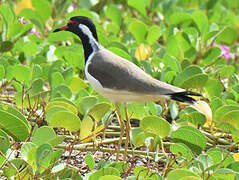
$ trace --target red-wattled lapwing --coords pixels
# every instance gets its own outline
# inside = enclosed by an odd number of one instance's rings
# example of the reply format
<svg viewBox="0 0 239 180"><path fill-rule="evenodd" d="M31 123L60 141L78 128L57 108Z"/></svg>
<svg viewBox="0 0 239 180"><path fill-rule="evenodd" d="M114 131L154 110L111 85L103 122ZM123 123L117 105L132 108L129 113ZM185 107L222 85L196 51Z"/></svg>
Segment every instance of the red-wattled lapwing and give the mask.
<svg viewBox="0 0 239 180"><path fill-rule="evenodd" d="M122 136L124 132L124 123L119 108L119 103L124 103L125 111L126 113L126 102L137 102L158 101L162 98L166 98L186 103L193 104L196 100L189 96L201 96L200 94L182 89L171 85L153 78L133 63L111 52L100 45L97 35L96 28L91 19L83 16L76 16L71 18L66 25L56 29L54 32L63 31L61 30L69 31L79 36L83 44L85 60L85 73L88 81L97 92L115 103L121 129L121 134L118 148L117 159L118 160L119 151L121 146ZM124 159L125 159L126 155L129 138L129 121L127 118L126 129L126 139Z"/></svg>

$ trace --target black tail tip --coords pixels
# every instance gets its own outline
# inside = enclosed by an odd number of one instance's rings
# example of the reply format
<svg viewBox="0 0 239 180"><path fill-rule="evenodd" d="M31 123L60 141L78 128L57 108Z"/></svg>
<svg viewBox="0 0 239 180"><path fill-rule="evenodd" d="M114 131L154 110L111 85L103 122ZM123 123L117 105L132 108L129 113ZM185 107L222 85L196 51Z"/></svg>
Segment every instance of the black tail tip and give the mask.
<svg viewBox="0 0 239 180"><path fill-rule="evenodd" d="M203 96L199 93L188 91L183 91L185 92L181 92L168 94L166 95L169 95L171 99L177 101L186 103L191 104L192 104L197 101L193 98L189 96Z"/></svg>

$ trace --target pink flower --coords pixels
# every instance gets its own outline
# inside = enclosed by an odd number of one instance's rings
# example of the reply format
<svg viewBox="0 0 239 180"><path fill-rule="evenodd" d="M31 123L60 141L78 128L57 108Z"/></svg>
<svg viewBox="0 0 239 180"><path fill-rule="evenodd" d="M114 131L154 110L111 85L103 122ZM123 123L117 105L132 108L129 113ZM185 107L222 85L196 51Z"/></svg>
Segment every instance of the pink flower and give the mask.
<svg viewBox="0 0 239 180"><path fill-rule="evenodd" d="M35 27L31 29L27 34L36 34L36 36L40 37L40 33Z"/></svg>
<svg viewBox="0 0 239 180"><path fill-rule="evenodd" d="M232 58L233 57L232 53L230 53L228 46L224 45L220 45L219 47L221 51L221 56L228 60ZM212 43L212 46L217 46L217 45L214 40Z"/></svg>
<svg viewBox="0 0 239 180"><path fill-rule="evenodd" d="M230 53L228 46L224 45L220 45L219 47L221 50L222 51L221 56L222 56L226 59L228 60L234 56Z"/></svg>
<svg viewBox="0 0 239 180"><path fill-rule="evenodd" d="M40 37L40 33L35 27L33 28L28 32L26 33L29 34L36 34L36 36ZM19 17L21 18L18 18L18 21L22 24L29 24L30 22L23 19L23 17Z"/></svg>
<svg viewBox="0 0 239 180"><path fill-rule="evenodd" d="M18 20L21 24L29 24L29 21L26 21L22 18L24 17L19 17Z"/></svg>

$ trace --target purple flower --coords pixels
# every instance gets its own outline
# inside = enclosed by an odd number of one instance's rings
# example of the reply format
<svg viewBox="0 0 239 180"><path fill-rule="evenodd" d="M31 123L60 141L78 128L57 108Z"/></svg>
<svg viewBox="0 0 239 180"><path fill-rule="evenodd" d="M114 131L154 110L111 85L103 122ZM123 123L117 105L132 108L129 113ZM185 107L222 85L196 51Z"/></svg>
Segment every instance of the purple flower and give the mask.
<svg viewBox="0 0 239 180"><path fill-rule="evenodd" d="M226 59L228 60L234 56L230 53L228 46L224 45L220 45L219 47L221 50L222 51L221 56L222 56Z"/></svg>
<svg viewBox="0 0 239 180"><path fill-rule="evenodd" d="M36 34L36 36L40 37L40 33L35 27L31 29L27 34Z"/></svg>
<svg viewBox="0 0 239 180"><path fill-rule="evenodd" d="M232 58L233 57L232 53L230 53L228 46L224 45L220 45L219 47L221 51L221 56L228 60ZM214 40L212 43L212 46L217 46L217 45Z"/></svg>
<svg viewBox="0 0 239 180"><path fill-rule="evenodd" d="M33 28L28 32L26 33L29 34L36 34L36 36L40 37L40 33L35 27ZM30 22L23 19L23 17L19 17L18 20L21 24L29 24Z"/></svg>
<svg viewBox="0 0 239 180"><path fill-rule="evenodd" d="M22 18L24 17L19 17L18 20L21 24L29 24L29 21L26 21Z"/></svg>

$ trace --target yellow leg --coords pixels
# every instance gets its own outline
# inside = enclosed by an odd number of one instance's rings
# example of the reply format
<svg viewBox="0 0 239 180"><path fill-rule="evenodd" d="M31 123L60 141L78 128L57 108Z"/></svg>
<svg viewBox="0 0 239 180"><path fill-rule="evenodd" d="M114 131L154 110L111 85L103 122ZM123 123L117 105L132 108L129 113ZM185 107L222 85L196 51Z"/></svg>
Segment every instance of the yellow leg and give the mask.
<svg viewBox="0 0 239 180"><path fill-rule="evenodd" d="M116 110L118 117L119 122L121 131L120 133L120 137L118 145L117 153L116 157L116 161L120 160L119 159L119 155L121 147L122 142L122 138L124 134L124 131L125 127L124 123L120 110L119 104L117 103L115 104Z"/></svg>
<svg viewBox="0 0 239 180"><path fill-rule="evenodd" d="M130 139L130 121L128 117L127 109L127 105L128 104L124 103L124 108L126 119L126 136L125 145L125 149L123 159L125 161L127 156L127 152Z"/></svg>

